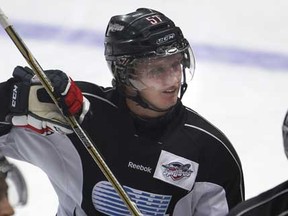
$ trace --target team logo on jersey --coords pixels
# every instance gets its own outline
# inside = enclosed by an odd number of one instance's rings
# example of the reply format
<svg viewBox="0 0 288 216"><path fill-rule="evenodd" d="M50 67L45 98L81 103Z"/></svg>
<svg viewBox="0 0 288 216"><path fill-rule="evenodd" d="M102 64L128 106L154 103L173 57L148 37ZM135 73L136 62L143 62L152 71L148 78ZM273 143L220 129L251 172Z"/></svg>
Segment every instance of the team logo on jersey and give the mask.
<svg viewBox="0 0 288 216"><path fill-rule="evenodd" d="M192 166L189 164L183 164L179 162L174 162L167 164L163 164L162 166L164 169L163 175L167 176L165 177L170 177L175 181L179 180L185 177L190 177L192 172L194 172L190 169L188 169Z"/></svg>
<svg viewBox="0 0 288 216"><path fill-rule="evenodd" d="M157 166L154 173L153 177L168 183L184 189L190 191L192 188L194 184L197 175L199 164L193 161L189 160L185 158L171 153L166 151L162 150L160 156L158 160Z"/></svg>

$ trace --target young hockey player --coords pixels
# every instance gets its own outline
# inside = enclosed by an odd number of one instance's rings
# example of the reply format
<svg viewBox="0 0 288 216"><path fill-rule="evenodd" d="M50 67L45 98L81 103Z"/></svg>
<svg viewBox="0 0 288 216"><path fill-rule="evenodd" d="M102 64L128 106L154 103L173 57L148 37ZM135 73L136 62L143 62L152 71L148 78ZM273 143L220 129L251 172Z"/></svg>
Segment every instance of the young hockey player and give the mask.
<svg viewBox="0 0 288 216"><path fill-rule="evenodd" d="M143 215L225 216L232 207L244 200L243 174L240 161L232 145L223 133L193 110L183 105L181 99L187 87L187 80L192 78L194 71L194 58L190 45L174 22L160 12L144 7L128 14L113 16L108 24L105 36L105 58L114 77L112 87L103 87L83 81L74 82L67 74L59 70L49 70L45 71L61 101L60 106L65 114L76 116L81 126L85 130L124 189ZM89 154L77 136L69 127L42 87L29 69L18 66L14 70L12 78L0 85L0 98L2 102L0 118L3 122L1 130L0 147L5 154L18 159L30 162L45 171L54 187L59 199L58 216L87 215L129 215L129 211Z"/></svg>

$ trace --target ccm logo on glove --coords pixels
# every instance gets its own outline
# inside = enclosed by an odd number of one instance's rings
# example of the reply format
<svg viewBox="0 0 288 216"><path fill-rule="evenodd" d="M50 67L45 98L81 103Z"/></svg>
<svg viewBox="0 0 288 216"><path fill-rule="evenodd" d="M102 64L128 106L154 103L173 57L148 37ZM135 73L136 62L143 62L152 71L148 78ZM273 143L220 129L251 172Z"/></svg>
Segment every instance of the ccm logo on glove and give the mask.
<svg viewBox="0 0 288 216"><path fill-rule="evenodd" d="M18 89L17 85L14 85L13 87L12 96L12 100L11 105L12 107L16 107L16 102L17 104L16 100L17 102L17 89Z"/></svg>

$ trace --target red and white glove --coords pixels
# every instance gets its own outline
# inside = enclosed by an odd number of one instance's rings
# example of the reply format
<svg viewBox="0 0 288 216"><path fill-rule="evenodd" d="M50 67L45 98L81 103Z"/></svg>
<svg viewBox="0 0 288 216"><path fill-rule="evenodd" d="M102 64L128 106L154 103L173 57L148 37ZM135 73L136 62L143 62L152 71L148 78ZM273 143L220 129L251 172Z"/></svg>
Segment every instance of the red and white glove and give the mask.
<svg viewBox="0 0 288 216"><path fill-rule="evenodd" d="M45 73L54 88L54 95L58 98L59 104L63 112L61 113L37 78L28 67L22 68L24 67L17 66L14 70L13 75L14 79L12 87L10 113L8 116L9 121L14 125L17 126L29 128L41 134L45 135L49 134L53 131L64 134L68 134L73 132L63 115L74 115L83 117L89 109L89 104L88 100L84 98L81 91L74 81L63 72L59 70L47 70Z"/></svg>

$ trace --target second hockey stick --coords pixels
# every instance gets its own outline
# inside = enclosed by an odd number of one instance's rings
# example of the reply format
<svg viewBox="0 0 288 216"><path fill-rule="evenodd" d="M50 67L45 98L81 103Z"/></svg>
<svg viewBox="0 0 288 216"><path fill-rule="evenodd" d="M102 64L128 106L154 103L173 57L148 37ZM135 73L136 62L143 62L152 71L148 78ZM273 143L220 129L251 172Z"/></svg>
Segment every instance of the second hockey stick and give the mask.
<svg viewBox="0 0 288 216"><path fill-rule="evenodd" d="M135 216L142 216L141 212L140 212L135 203L131 201L131 200L112 172L103 159L95 147L93 143L79 124L74 116L68 116L63 115L73 130L86 148L89 153L107 179L112 185L128 208L131 214ZM23 41L14 29L12 25L8 21L8 19L0 7L0 23L16 46L31 67L35 74L39 79L43 86L46 90L55 104L59 109L62 113L62 111L58 103L58 100L54 93L54 89L50 81L44 72L42 68Z"/></svg>

